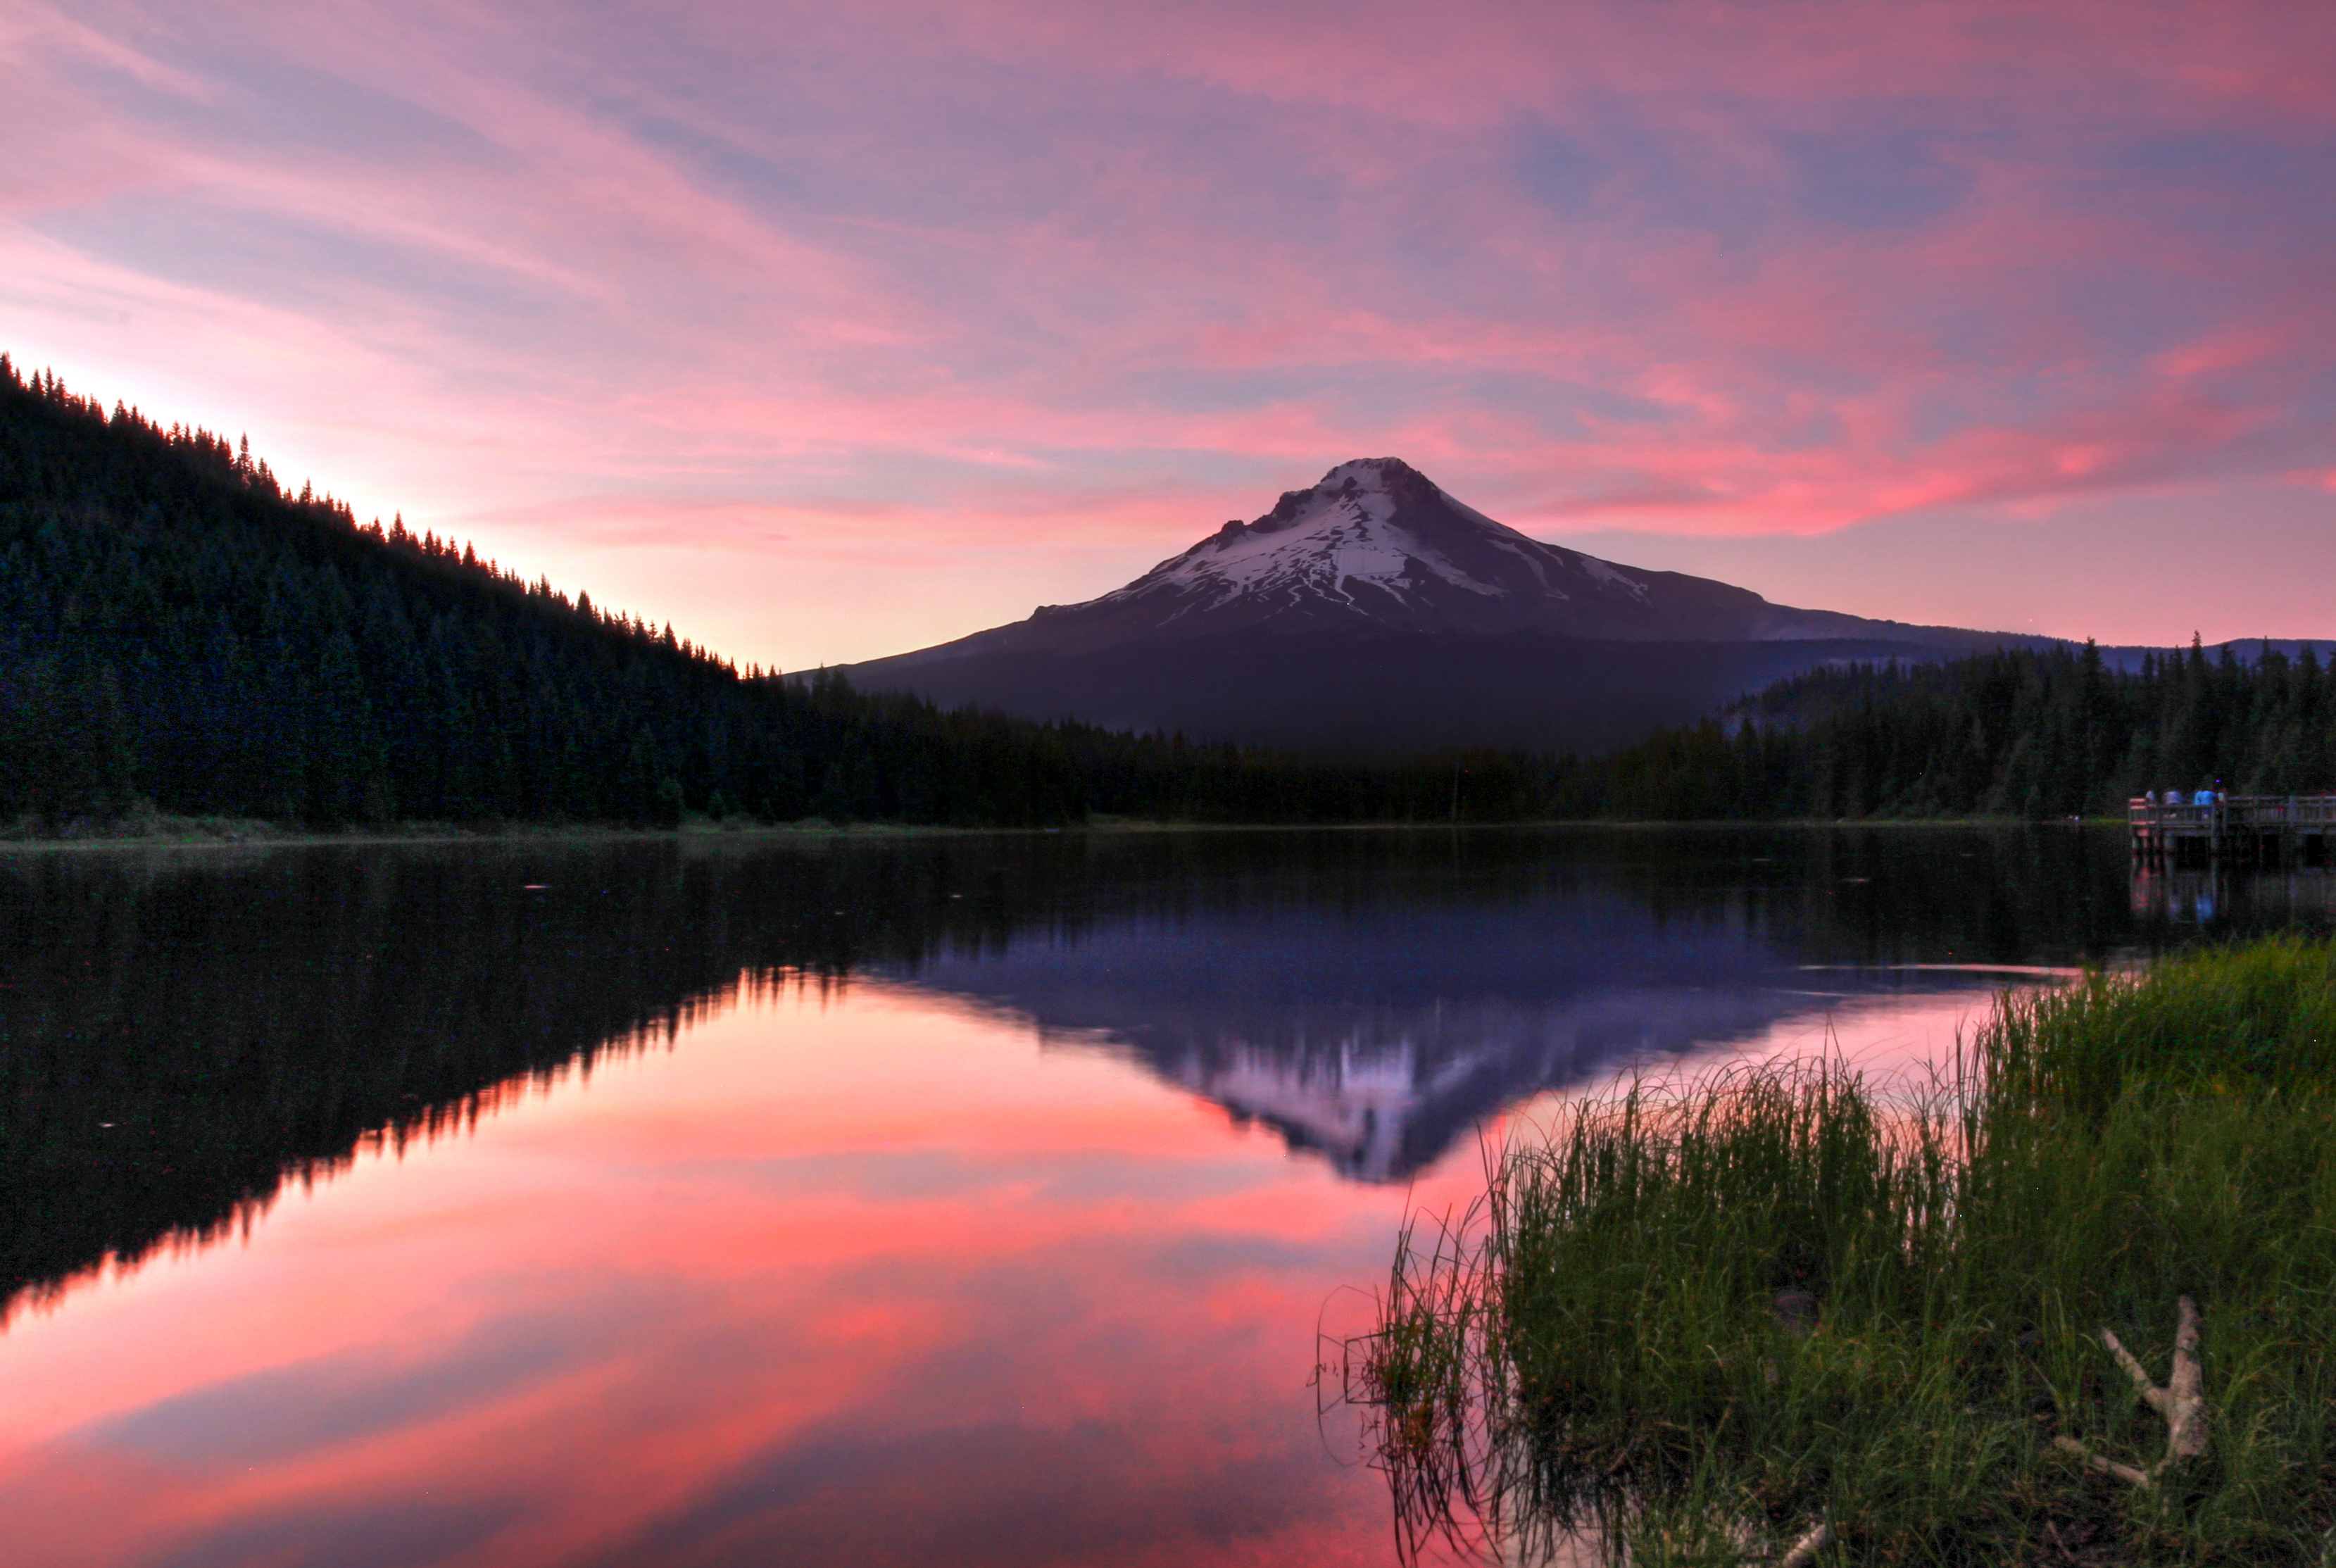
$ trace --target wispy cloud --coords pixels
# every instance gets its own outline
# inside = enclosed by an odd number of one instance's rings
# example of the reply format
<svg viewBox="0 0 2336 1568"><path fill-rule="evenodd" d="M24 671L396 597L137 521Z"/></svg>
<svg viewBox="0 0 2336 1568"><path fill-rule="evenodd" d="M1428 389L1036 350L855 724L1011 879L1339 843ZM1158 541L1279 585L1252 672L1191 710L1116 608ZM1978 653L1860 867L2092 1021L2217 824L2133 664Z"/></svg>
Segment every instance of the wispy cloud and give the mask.
<svg viewBox="0 0 2336 1568"><path fill-rule="evenodd" d="M2179 496L2332 567L2331 546L2243 499L2282 484L2321 492L2332 460L2336 180L2336 16L2291 5L1668 4L1111 6L1018 4L530 8L487 3L48 6L34 3L0 34L0 122L14 152L0 178L0 339L101 393L224 425L366 507L472 527L502 557L567 579L664 551L725 550L721 579L691 584L677 554L628 577L666 598L642 609L744 638L739 655L791 664L866 656L1023 612L1077 561L1096 591L1348 456L1395 452L1523 527L1799 537L1977 506L2013 515L2071 500ZM2166 602L2220 594L2240 616L2245 586L2168 569ZM2113 636L2120 601L2067 600ZM1846 609L1893 614L1888 578Z"/></svg>

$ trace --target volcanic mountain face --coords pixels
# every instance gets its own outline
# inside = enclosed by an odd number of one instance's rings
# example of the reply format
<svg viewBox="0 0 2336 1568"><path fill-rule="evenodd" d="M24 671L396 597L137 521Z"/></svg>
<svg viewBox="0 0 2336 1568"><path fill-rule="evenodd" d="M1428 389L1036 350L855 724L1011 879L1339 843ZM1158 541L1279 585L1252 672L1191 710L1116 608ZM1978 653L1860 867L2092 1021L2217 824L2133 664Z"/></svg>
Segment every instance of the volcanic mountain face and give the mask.
<svg viewBox="0 0 2336 1568"><path fill-rule="evenodd" d="M1369 459L1343 463L1309 490L1285 492L1272 510L1251 522L1234 521L1113 593L1078 605L1040 608L1029 620L906 657L917 659L1005 648L1090 650L1136 640L1212 636L1249 628L1287 632L1363 629L1481 635L1524 631L1613 640L1735 640L1859 636L1883 624L1775 606L1750 591L1677 573L1636 570L1533 540L1465 506L1399 459Z"/></svg>
<svg viewBox="0 0 2336 1568"><path fill-rule="evenodd" d="M1579 627L1644 628L1656 611L1648 574L1632 576L1593 558L1535 541L1459 503L1416 471L1396 459L1342 463L1310 490L1286 492L1272 511L1250 523L1236 521L1111 595L1052 616L1114 622L1156 633L1185 627L1372 625L1424 630L1499 631L1562 618Z"/></svg>
<svg viewBox="0 0 2336 1568"><path fill-rule="evenodd" d="M948 706L973 703L1042 719L1071 716L1115 728L1165 729L1253 743L1341 748L1464 745L1553 746L1611 744L1699 714L1739 693L1834 658L1920 657L2034 640L1779 607L1744 589L1678 573L1639 570L1533 540L1461 503L1402 461L1387 458L1346 462L1251 522L1233 521L1117 590L1078 605L1041 607L1027 620L843 670L863 690L910 690Z"/></svg>

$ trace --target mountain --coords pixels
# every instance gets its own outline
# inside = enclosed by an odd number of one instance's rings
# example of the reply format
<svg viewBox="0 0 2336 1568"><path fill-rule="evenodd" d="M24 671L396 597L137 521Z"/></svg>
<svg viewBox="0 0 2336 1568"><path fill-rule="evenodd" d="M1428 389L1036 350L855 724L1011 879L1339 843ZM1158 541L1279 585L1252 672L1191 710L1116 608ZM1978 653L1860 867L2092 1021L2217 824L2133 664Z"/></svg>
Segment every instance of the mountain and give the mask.
<svg viewBox="0 0 2336 1568"><path fill-rule="evenodd" d="M1952 628L1924 628L1775 605L1749 590L1680 573L1635 570L1530 538L1456 501L1419 471L1395 458L1343 463L1309 490L1285 492L1271 511L1246 524L1237 520L1119 589L1079 605L1040 607L1029 619L879 664L905 667L1004 649L1084 652L1140 640L1199 638L1246 628L1293 632L1367 628L1481 636L1516 632L1627 641L1768 641L1874 638L1961 649L1996 638Z"/></svg>
<svg viewBox="0 0 2336 1568"><path fill-rule="evenodd" d="M844 667L861 689L909 691L944 706L978 705L1030 717L1072 716L1110 726L1260 744L1371 749L1427 745L1580 745L1624 742L1776 679L1843 659L1932 658L2005 645L2045 646L2050 639L1897 623L1772 604L1747 589L1675 572L1640 570L1534 540L1460 502L1408 463L1389 458L1346 462L1251 522L1234 521L1122 588L1080 605L1040 607L1029 618L926 649Z"/></svg>

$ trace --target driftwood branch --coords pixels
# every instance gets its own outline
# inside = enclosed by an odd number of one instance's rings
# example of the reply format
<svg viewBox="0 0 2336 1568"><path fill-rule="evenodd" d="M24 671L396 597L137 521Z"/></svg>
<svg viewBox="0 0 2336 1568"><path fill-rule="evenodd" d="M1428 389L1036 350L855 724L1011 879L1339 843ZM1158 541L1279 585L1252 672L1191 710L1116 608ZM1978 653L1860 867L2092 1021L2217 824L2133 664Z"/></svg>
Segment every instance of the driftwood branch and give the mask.
<svg viewBox="0 0 2336 1568"><path fill-rule="evenodd" d="M1801 1536L1778 1563L1778 1568L1809 1568L1815 1561L1817 1554L1832 1540L1833 1533L1829 1524L1820 1523Z"/></svg>
<svg viewBox="0 0 2336 1568"><path fill-rule="evenodd" d="M2126 1349L2112 1331L2103 1329L2102 1337L2107 1349L2131 1379L2141 1398L2166 1420L2168 1431L2166 1454L2147 1471L2107 1458L2074 1438L2064 1436L2055 1438L2055 1446L2079 1457L2090 1467L2140 1487L2150 1487L2171 1466L2204 1456L2207 1446L2207 1412L2203 1389L2203 1371L2197 1355L2201 1321L2195 1301L2186 1295L2180 1298L2172 1371L2164 1388L2155 1385L2146 1370Z"/></svg>
<svg viewBox="0 0 2336 1568"><path fill-rule="evenodd" d="M2150 1472L2110 1459L2095 1452L2083 1443L2066 1435L2053 1439L2056 1446L2077 1456L2091 1468L2141 1487L2148 1487L2154 1485L2154 1475Z"/></svg>

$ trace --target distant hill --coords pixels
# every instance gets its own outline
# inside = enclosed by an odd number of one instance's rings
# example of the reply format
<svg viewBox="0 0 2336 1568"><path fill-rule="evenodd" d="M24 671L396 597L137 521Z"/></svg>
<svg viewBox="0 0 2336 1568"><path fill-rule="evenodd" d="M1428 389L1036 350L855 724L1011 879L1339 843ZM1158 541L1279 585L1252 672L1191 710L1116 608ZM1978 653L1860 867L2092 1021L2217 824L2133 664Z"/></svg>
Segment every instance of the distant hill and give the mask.
<svg viewBox="0 0 2336 1568"><path fill-rule="evenodd" d="M948 707L970 703L1034 718L1070 716L1115 728L1171 731L1258 745L1385 751L1460 745L1584 748L1633 741L1662 725L1690 720L1767 683L1834 663L1935 658L1996 648L2054 647L2054 638L1899 623L1776 605L1747 589L1685 574L1640 570L1533 540L1465 506L1399 459L1346 462L1251 522L1233 521L1124 587L1081 605L1041 607L1027 619L921 650L843 667L861 689L910 691Z"/></svg>
<svg viewBox="0 0 2336 1568"><path fill-rule="evenodd" d="M225 439L71 394L46 375L27 381L0 355L0 824L114 818L142 801L176 815L246 817L333 826L405 820L675 822L686 812L988 824L1049 824L1084 816L1083 793L1058 736L993 718L942 716L910 699L867 700L839 687L800 691L624 615L518 578L446 540L357 521L346 506L303 485L297 495Z"/></svg>

